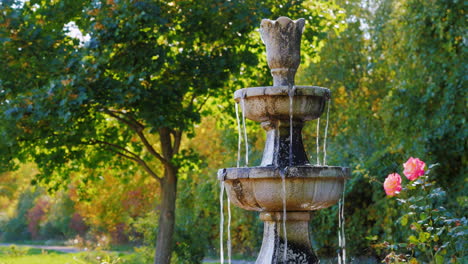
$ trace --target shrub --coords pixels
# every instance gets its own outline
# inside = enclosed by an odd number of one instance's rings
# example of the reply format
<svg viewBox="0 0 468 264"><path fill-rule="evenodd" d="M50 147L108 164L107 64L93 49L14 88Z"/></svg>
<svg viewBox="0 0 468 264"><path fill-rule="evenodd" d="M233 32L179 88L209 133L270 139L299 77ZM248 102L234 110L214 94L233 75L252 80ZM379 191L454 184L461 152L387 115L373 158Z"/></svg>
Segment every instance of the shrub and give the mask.
<svg viewBox="0 0 468 264"><path fill-rule="evenodd" d="M46 218L46 214L50 206L50 204L47 198L45 197L41 197L37 199L35 204L32 208L28 210L27 215L28 229L31 234L32 239L38 239L39 237L39 229L41 224Z"/></svg>
<svg viewBox="0 0 468 264"><path fill-rule="evenodd" d="M84 236L88 229L89 229L85 222L83 218L79 213L76 212L72 215L69 227L73 230L80 236Z"/></svg>
<svg viewBox="0 0 468 264"><path fill-rule="evenodd" d="M87 226L83 226L82 220L80 216L76 213L74 208L75 204L65 192L59 192L54 195L46 218L42 223L39 231L41 238L52 239L68 239L73 237L77 235L77 234L84 235Z"/></svg>
<svg viewBox="0 0 468 264"><path fill-rule="evenodd" d="M446 192L436 184L436 177L430 174L432 168L438 164L431 165L427 168L423 162L417 159L410 158L404 165L405 169L404 174L410 181L403 187L399 189L403 192L393 192L388 190L388 184L383 186L390 198L396 195L399 206L398 208L400 216L396 224L400 231L407 235L402 241L394 243L389 243L385 242L377 245L390 251L384 259L385 263L401 263L405 262L416 263L466 263L468 257L465 255L467 251L468 221L465 217L457 218L454 213L448 210L443 206L446 202ZM390 174L386 181L391 180L394 174Z"/></svg>
<svg viewBox="0 0 468 264"><path fill-rule="evenodd" d="M0 227L2 230L2 241L13 241L26 240L31 239L31 234L28 229L27 214L30 209L34 207L35 202L36 198L40 196L44 192L40 189L37 188L33 189L28 189L20 195L16 209L16 215L6 221L4 225Z"/></svg>

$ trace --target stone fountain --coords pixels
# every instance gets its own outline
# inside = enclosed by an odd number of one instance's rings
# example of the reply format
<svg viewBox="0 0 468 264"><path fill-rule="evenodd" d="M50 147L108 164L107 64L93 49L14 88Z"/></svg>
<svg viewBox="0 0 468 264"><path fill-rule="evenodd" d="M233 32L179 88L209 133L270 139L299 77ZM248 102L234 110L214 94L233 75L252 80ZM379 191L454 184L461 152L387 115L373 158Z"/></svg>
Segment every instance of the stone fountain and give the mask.
<svg viewBox="0 0 468 264"><path fill-rule="evenodd" d="M224 182L230 202L241 208L260 212L260 218L264 223L264 230L262 246L256 264L287 263L320 263L312 248L309 236L309 223L311 211L327 208L338 201L343 191L345 179L349 176L349 169L344 167L311 165L304 149L302 138L302 129L305 122L319 118L324 111L326 103L330 98L330 89L312 86L296 86L294 80L295 74L300 62L300 42L305 22L303 18L294 21L286 17L281 17L274 21L263 18L260 29L261 37L266 46L268 63L273 79L273 86L245 88L235 92L234 97L235 101L241 104L243 113L247 118L260 123L266 131L266 141L261 164L256 167L241 167L220 169L218 173L218 179Z"/></svg>

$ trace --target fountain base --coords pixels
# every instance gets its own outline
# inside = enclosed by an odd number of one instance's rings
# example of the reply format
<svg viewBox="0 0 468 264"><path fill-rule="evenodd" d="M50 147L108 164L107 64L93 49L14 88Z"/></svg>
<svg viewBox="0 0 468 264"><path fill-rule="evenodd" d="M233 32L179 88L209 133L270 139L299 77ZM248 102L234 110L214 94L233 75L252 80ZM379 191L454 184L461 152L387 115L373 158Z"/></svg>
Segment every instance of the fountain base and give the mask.
<svg viewBox="0 0 468 264"><path fill-rule="evenodd" d="M262 245L256 264L284 264L288 263L301 264L310 264L319 263L319 259L312 249L309 237L309 228L310 212L288 212L286 216L286 235L285 237L283 226L283 213L279 212L263 212L260 214L260 218L264 223L264 233ZM287 241L287 250L286 259L284 258L285 241Z"/></svg>

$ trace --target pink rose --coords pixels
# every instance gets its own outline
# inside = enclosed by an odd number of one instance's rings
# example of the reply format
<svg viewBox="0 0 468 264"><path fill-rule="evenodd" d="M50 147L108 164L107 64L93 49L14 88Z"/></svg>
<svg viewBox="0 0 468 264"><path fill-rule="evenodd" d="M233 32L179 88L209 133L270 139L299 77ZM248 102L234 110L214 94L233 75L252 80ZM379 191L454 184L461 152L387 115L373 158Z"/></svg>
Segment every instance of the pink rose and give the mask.
<svg viewBox="0 0 468 264"><path fill-rule="evenodd" d="M426 164L422 161L417 158L410 157L407 162L403 164L404 168L403 174L411 181L412 181L423 175L424 175L425 169Z"/></svg>
<svg viewBox="0 0 468 264"><path fill-rule="evenodd" d="M384 182L384 189L387 195L390 196L394 196L399 193L402 189L401 184L401 177L398 173L394 173L388 175Z"/></svg>

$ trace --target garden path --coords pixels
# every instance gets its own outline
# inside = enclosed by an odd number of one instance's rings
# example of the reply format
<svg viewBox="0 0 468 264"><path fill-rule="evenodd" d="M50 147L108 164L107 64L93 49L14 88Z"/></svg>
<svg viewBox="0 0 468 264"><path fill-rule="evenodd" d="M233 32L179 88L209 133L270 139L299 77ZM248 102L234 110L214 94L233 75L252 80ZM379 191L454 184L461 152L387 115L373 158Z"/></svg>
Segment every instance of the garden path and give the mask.
<svg viewBox="0 0 468 264"><path fill-rule="evenodd" d="M74 247L70 246L65 246L49 245L51 246L45 245L35 245L19 244L21 245L10 243L0 243L0 246L10 246L14 245L27 247L34 248L49 250L53 250L65 253L75 253L80 252L85 250Z"/></svg>

